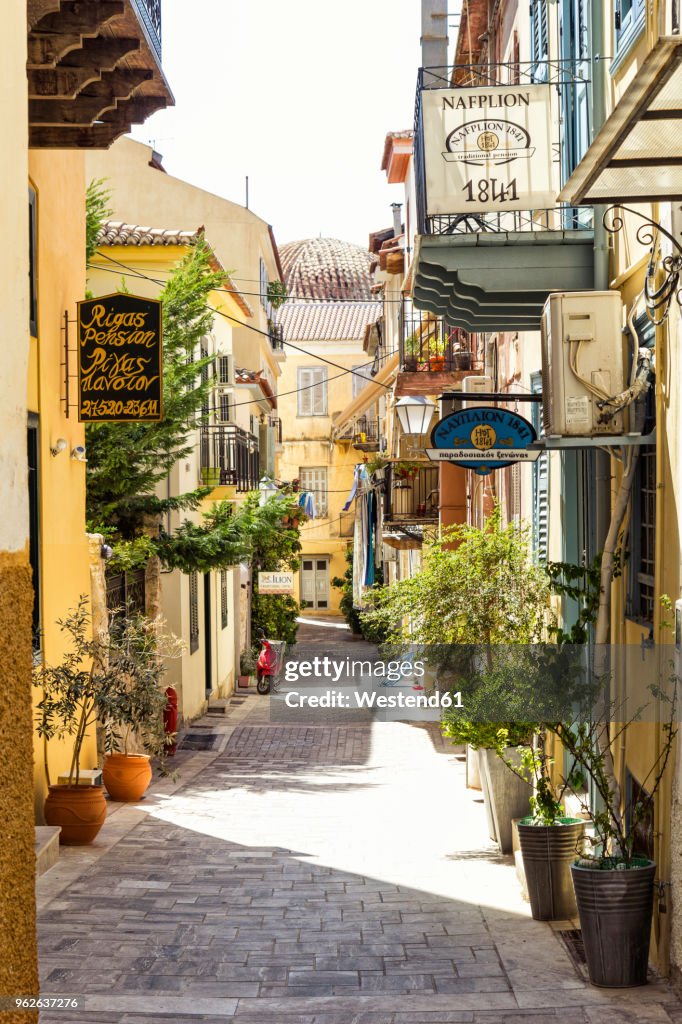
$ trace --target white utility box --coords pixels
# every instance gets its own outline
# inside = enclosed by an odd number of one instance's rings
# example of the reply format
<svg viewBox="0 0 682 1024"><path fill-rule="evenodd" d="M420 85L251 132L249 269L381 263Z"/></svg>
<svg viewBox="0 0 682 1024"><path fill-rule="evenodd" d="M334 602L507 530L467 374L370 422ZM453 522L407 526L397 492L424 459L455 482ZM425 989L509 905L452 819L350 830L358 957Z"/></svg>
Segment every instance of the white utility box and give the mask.
<svg viewBox="0 0 682 1024"><path fill-rule="evenodd" d="M617 396L625 389L624 348L622 326L622 303L617 291L551 293L544 307L541 323L544 432L546 436L583 436L620 435L625 431L622 412L604 420L609 406L600 407L600 401Z"/></svg>

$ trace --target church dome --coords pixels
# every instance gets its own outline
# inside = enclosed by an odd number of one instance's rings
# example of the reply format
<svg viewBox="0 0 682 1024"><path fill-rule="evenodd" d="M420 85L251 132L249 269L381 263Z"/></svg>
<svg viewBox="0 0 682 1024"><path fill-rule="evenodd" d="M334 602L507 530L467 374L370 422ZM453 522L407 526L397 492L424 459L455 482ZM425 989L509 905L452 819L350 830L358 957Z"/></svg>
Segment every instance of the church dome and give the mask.
<svg viewBox="0 0 682 1024"><path fill-rule="evenodd" d="M291 242L281 246L279 250L288 292L293 297L302 297L331 300L368 300L372 299L370 269L377 258L362 246L329 238L316 238Z"/></svg>

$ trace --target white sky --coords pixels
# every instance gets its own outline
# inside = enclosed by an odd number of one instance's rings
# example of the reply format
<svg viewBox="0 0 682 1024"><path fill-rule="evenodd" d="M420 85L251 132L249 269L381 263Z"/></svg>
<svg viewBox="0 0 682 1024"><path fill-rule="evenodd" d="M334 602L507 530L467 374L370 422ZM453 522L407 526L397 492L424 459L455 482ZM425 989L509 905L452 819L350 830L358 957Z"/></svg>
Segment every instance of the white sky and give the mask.
<svg viewBox="0 0 682 1024"><path fill-rule="evenodd" d="M245 200L245 176L249 175L250 207L273 226L278 243L322 235L367 245L369 232L392 225L391 202L403 199L401 186L389 186L380 166L386 132L412 128L416 76L420 61L421 0L170 0L163 0L163 66L177 103L134 129L134 138L155 144L169 173L242 204Z"/></svg>

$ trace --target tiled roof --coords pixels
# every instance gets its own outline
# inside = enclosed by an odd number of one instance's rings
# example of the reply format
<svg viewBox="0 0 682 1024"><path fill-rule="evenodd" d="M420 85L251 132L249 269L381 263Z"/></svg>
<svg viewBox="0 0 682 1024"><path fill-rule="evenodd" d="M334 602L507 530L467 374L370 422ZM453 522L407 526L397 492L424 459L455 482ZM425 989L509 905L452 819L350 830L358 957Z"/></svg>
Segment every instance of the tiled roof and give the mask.
<svg viewBox="0 0 682 1024"><path fill-rule="evenodd" d="M340 340L363 340L366 327L379 319L382 313L382 303L377 301L350 302L336 301L323 302L289 300L278 310L277 321L283 328L285 340L319 340L323 341Z"/></svg>
<svg viewBox="0 0 682 1024"><path fill-rule="evenodd" d="M171 229L153 228L149 226L133 225L118 221L104 221L97 236L97 244L142 246L149 245L195 245L204 236L204 228L200 227L194 231Z"/></svg>
<svg viewBox="0 0 682 1024"><path fill-rule="evenodd" d="M328 238L319 238L291 242L279 247L288 291L294 297L307 297L334 300L368 300L371 296L370 268L375 258L370 252L359 245Z"/></svg>
<svg viewBox="0 0 682 1024"><path fill-rule="evenodd" d="M414 136L413 130L404 130L402 131L390 132L386 135L385 140L381 168L381 170L387 170L390 151L393 145L396 140L411 140Z"/></svg>
<svg viewBox="0 0 682 1024"><path fill-rule="evenodd" d="M277 397L274 393L267 377L263 375L262 371L255 371L242 368L235 368L235 385L258 385L263 395L268 401L272 408L276 408L277 404Z"/></svg>

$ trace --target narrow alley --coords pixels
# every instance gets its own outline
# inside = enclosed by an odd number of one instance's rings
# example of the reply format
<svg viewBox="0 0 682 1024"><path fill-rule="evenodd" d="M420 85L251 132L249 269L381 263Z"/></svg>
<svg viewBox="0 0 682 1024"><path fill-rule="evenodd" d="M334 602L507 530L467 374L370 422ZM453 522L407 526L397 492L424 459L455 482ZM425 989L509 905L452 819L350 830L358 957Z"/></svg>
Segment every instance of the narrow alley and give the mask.
<svg viewBox="0 0 682 1024"><path fill-rule="evenodd" d="M235 1021L240 1024L559 1024L669 1024L682 1021L682 1009L666 982L651 977L649 986L633 991L603 991L585 983L557 933L571 923L537 924L522 898L511 858L501 857L487 837L482 802L465 785L463 758L440 737L436 726L390 722L308 725L270 723L268 699L251 692L232 698L226 715L210 714L192 725L177 758L178 778L158 780L139 805L110 805L108 821L93 846L62 849L58 864L38 880L42 995L78 997L78 1011L43 1011L41 1022L154 1023L164 1021ZM306 624L295 653L346 640L351 651L352 638L337 627Z"/></svg>

